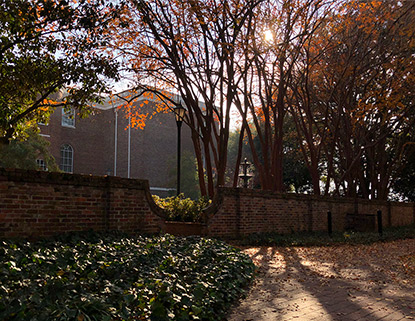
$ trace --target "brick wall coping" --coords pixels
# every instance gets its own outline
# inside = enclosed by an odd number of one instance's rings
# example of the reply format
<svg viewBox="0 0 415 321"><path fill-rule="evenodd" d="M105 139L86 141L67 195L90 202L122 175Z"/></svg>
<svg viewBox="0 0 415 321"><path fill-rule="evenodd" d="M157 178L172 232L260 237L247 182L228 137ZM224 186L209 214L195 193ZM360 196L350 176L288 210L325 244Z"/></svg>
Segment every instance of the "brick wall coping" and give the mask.
<svg viewBox="0 0 415 321"><path fill-rule="evenodd" d="M339 202L350 203L356 201L360 203L366 203L384 205L388 203L397 204L410 207L415 204L412 202L403 202L380 200L374 200L359 198L342 197L328 196L322 196L310 194L292 193L279 193L267 190L259 190L253 189L237 188L219 187L218 192L224 195L235 196L237 193L239 196L250 197L254 197L288 199L318 200L328 202Z"/></svg>
<svg viewBox="0 0 415 321"><path fill-rule="evenodd" d="M0 168L0 180L5 180L17 182L21 182L45 184L64 185L82 186L105 187L109 185L115 188L119 187L123 188L136 189L142 190L148 188L149 185L147 180L129 179L110 176L99 176L75 174L56 172L51 172L31 170L11 169Z"/></svg>

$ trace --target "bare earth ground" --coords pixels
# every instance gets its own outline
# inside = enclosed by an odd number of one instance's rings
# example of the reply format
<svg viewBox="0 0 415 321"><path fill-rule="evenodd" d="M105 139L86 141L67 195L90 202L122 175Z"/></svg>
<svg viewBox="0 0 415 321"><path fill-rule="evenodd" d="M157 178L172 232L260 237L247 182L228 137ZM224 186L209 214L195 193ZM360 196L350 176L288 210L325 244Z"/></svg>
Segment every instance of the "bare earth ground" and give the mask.
<svg viewBox="0 0 415 321"><path fill-rule="evenodd" d="M397 320L415 320L415 239L367 245L343 245L327 247L256 247L244 248L243 251L251 256L258 268L258 275L247 296L232 309L228 317L228 321L267 320L351 320L380 320L384 321Z"/></svg>

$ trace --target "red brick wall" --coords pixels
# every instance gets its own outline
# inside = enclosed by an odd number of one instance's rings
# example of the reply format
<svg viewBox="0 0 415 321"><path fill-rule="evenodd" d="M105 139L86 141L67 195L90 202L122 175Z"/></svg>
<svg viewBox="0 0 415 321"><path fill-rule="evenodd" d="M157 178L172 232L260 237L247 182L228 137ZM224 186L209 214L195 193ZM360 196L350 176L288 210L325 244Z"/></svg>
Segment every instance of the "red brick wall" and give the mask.
<svg viewBox="0 0 415 321"><path fill-rule="evenodd" d="M162 211L154 204L148 191L148 182L143 180L130 180L114 177L98 177L44 172L0 169L0 237L42 237L71 231L98 230L119 230L127 232L152 233L159 232L164 221Z"/></svg>
<svg viewBox="0 0 415 321"><path fill-rule="evenodd" d="M341 198L318 197L310 195L286 194L278 194L265 191L258 191L247 189L241 189L219 188L216 203L207 212L207 235L214 237L233 238L260 232L273 232L286 233L306 231L327 231L327 211L332 212L333 231L344 231L347 213L376 214L379 208L382 212L383 227L415 224L415 204L380 201L360 200Z"/></svg>
<svg viewBox="0 0 415 321"><path fill-rule="evenodd" d="M157 233L172 228L175 232L179 227L166 226L163 211L155 205L149 192L148 181L142 180L132 180L116 177L102 177L19 170L6 170L0 168L0 238L19 237L42 237L65 232L91 230L117 230L134 233ZM383 226L401 226L415 223L415 203L403 203L318 197L309 195L283 194L243 189L219 188L217 198L205 212L207 222L202 229L202 233L212 237L233 238L254 233L275 231L281 233L308 231L327 231L327 211L331 211L333 218L333 230L342 231L346 225L346 213L375 214L379 208L383 212ZM180 234L187 234L180 230Z"/></svg>

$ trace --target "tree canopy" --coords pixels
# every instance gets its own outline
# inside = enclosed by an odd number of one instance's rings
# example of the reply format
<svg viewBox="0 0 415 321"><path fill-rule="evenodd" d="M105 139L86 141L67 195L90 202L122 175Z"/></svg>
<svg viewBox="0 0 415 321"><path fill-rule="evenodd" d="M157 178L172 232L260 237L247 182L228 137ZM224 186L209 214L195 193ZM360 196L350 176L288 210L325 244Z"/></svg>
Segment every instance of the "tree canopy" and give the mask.
<svg viewBox="0 0 415 321"><path fill-rule="evenodd" d="M50 143L34 131L29 128L25 134L27 138L24 140L11 140L9 144L5 145L0 145L0 167L7 168L17 168L33 170L37 170L42 169L52 171L59 171L58 167L55 162L55 161L48 148ZM37 163L38 159L42 161L42 164ZM40 164L45 167L41 169Z"/></svg>
<svg viewBox="0 0 415 321"><path fill-rule="evenodd" d="M314 193L320 193L319 181L322 175L326 175L326 185L323 192L327 194L331 191L338 195L354 196L385 199L388 195L393 181L405 165L406 143L414 140L410 134L414 125L414 83L415 27L413 23L415 16L415 4L411 2L353 1L345 3L327 16L324 22L304 48L300 59L296 81L291 88L292 94L290 102L291 112L296 122L300 134L304 139L299 141L314 181Z"/></svg>
<svg viewBox="0 0 415 321"><path fill-rule="evenodd" d="M87 111L86 106L101 100L101 95L107 91L108 85L105 79L118 79L118 64L105 49L108 43L107 28L109 24L119 13L119 7L101 0L82 1L48 0L5 0L0 3L0 137L3 144L20 135L37 122L46 122L49 114L58 106L77 108L81 113Z"/></svg>

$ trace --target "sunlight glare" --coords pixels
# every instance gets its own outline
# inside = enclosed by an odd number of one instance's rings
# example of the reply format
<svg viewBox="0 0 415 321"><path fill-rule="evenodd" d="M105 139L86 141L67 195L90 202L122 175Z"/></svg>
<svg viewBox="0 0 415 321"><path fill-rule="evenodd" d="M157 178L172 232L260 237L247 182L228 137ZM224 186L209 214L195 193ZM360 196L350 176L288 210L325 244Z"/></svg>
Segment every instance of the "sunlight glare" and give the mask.
<svg viewBox="0 0 415 321"><path fill-rule="evenodd" d="M265 31L265 40L268 42L272 41L274 37L273 34L273 32L272 31L268 29L268 30Z"/></svg>

